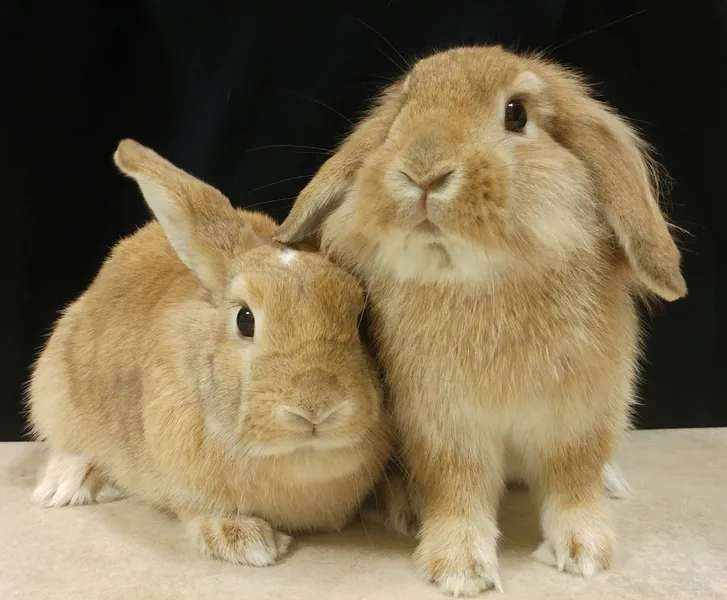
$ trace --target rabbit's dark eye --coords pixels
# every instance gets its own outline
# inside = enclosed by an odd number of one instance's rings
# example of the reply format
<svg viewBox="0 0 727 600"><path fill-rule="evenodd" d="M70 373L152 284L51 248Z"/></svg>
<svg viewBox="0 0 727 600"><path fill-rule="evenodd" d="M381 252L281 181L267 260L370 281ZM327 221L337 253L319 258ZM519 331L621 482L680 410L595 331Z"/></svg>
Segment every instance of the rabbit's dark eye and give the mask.
<svg viewBox="0 0 727 600"><path fill-rule="evenodd" d="M242 307L237 314L237 326L239 334L243 337L250 338L254 337L255 329L255 319L253 314L249 307Z"/></svg>
<svg viewBox="0 0 727 600"><path fill-rule="evenodd" d="M523 132L527 123L527 112L522 100L513 99L507 102L505 113L505 129L511 132L520 133Z"/></svg>

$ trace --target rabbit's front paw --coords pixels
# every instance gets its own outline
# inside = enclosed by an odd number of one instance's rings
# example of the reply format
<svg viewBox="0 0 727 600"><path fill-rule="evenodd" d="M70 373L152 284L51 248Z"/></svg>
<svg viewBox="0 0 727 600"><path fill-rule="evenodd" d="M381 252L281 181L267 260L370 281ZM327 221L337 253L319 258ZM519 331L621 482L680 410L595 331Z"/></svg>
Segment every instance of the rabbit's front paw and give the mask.
<svg viewBox="0 0 727 600"><path fill-rule="evenodd" d="M471 536L455 527L447 536L424 535L420 544L415 552L414 559L417 570L422 578L436 585L445 593L456 597L463 596L473 596L490 589L502 591L498 562L495 537L486 535Z"/></svg>
<svg viewBox="0 0 727 600"><path fill-rule="evenodd" d="M600 571L608 569L611 565L614 537L607 515L603 509L581 509L575 510L554 511L544 519L544 530L546 539L535 553L536 558L555 567L559 571L565 571L575 575L588 578Z"/></svg>
<svg viewBox="0 0 727 600"><path fill-rule="evenodd" d="M275 530L264 520L252 517L201 517L190 520L188 525L196 539L199 547L203 553L228 562L253 566L266 566L274 563L287 552L291 537Z"/></svg>

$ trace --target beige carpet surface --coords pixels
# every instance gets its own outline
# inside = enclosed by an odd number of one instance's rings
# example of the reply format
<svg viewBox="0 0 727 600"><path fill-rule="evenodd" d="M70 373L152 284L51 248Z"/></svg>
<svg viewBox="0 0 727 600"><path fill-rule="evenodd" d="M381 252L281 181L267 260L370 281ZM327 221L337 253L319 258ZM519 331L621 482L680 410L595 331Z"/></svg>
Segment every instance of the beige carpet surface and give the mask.
<svg viewBox="0 0 727 600"><path fill-rule="evenodd" d="M409 561L414 542L369 526L354 525L341 534L298 538L281 564L261 569L229 565L196 555L180 524L133 499L95 506L43 510L30 505L30 494L45 452L40 445L0 443L0 600L28 599L171 600L267 599L316 600L423 600L443 598L436 590L416 579ZM618 520L619 543L613 570L587 581L554 571L530 557L540 541L536 512L522 491L504 497L500 519L504 537L501 551L503 595L490 592L482 597L530 600L727 599L727 429L642 432L631 433L619 456L620 465L636 491L631 499L610 502Z"/></svg>

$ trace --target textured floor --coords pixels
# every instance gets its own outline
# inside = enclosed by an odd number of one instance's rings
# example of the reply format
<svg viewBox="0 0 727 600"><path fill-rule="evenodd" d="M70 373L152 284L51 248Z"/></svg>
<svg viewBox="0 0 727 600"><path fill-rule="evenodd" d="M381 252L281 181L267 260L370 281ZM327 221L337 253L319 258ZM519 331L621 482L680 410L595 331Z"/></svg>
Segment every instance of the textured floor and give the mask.
<svg viewBox="0 0 727 600"><path fill-rule="evenodd" d="M353 526L341 535L315 536L296 539L289 556L278 566L260 569L232 566L197 556L177 522L132 499L96 506L42 510L31 505L29 500L36 473L44 457L41 445L0 443L0 599L18 599L247 600L286 599L297 600L424 600L442 598L436 590L416 580L409 563L413 543L370 527ZM618 459L636 492L631 499L611 502L616 515L620 540L613 570L588 581L555 572L530 558L539 541L536 513L523 493L512 493L504 499L500 520L504 534L501 572L505 593L489 596L527 600L727 599L727 429L648 432L632 433Z"/></svg>

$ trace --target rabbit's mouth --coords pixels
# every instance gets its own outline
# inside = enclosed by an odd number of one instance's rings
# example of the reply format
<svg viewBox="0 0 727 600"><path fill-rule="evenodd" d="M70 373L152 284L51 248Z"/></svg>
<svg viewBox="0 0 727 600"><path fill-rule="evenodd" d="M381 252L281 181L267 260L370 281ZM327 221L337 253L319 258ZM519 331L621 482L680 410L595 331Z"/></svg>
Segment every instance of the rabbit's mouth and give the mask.
<svg viewBox="0 0 727 600"><path fill-rule="evenodd" d="M433 237L438 237L441 235L441 231L439 227L435 224L428 218L426 218L416 225L413 230L414 233L427 235Z"/></svg>
<svg viewBox="0 0 727 600"><path fill-rule="evenodd" d="M448 282L455 281L492 283L493 276L512 266L514 255L508 251L468 241L433 223L437 233L429 233L430 227L421 228L400 228L379 241L374 250L374 263L377 268L371 270L375 277L380 273L388 273L399 280L413 280L421 282Z"/></svg>
<svg viewBox="0 0 727 600"><path fill-rule="evenodd" d="M250 456L261 458L265 458L287 456L291 456L297 454L303 455L313 453L333 451L351 447L362 441L362 437L355 439L349 436L332 435L325 435L318 432L302 435L300 439L284 442L272 444L258 445L248 450Z"/></svg>

